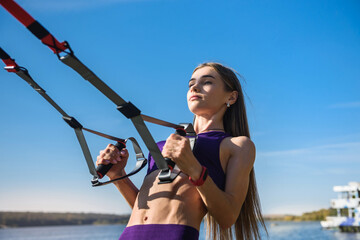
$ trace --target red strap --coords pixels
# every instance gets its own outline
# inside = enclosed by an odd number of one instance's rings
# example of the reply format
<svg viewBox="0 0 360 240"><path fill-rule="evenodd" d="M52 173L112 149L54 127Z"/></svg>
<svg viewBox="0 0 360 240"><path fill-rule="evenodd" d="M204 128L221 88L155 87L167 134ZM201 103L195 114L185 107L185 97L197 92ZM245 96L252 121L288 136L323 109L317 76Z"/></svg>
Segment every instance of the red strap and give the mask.
<svg viewBox="0 0 360 240"><path fill-rule="evenodd" d="M19 67L16 63L14 59L10 59L12 58L0 47L0 57L2 60L6 65L5 69L9 72L17 72Z"/></svg>
<svg viewBox="0 0 360 240"><path fill-rule="evenodd" d="M207 177L208 173L208 171L206 167L204 166L202 166L202 171L200 176L198 180L196 181L194 181L190 176L189 179L192 183L193 185L198 186L199 186L203 185Z"/></svg>
<svg viewBox="0 0 360 240"><path fill-rule="evenodd" d="M8 11L19 21L27 27L28 26L35 21L35 19L31 17L28 13L15 2L11 0L0 0L1 5Z"/></svg>
<svg viewBox="0 0 360 240"><path fill-rule="evenodd" d="M56 38L52 35L18 4L15 1L11 0L0 0L0 4L19 21L24 25L37 37L55 53L59 53L68 49L65 42L60 43Z"/></svg>
<svg viewBox="0 0 360 240"><path fill-rule="evenodd" d="M2 60L6 65L5 69L9 72L18 72L18 66L14 60L12 59L6 59L4 60L4 59Z"/></svg>

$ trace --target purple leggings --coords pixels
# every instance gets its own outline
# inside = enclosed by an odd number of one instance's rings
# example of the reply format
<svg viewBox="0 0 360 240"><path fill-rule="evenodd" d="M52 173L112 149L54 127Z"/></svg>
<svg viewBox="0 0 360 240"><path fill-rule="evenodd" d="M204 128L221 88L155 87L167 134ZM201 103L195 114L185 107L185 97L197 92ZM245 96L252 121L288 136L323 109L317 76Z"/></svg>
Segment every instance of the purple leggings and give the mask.
<svg viewBox="0 0 360 240"><path fill-rule="evenodd" d="M199 240L199 234L198 230L192 227L184 225L170 224L147 224L145 225L136 225L125 228L119 239L120 240L165 240L163 239L170 240Z"/></svg>

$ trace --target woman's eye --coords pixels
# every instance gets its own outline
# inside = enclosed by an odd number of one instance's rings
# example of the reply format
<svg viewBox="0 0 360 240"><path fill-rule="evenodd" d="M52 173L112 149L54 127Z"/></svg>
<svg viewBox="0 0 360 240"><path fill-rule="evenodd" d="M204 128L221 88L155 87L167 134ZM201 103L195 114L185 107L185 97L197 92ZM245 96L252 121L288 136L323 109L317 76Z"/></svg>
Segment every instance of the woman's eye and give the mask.
<svg viewBox="0 0 360 240"><path fill-rule="evenodd" d="M205 81L204 83L205 85L210 84L212 84L212 82L210 81Z"/></svg>

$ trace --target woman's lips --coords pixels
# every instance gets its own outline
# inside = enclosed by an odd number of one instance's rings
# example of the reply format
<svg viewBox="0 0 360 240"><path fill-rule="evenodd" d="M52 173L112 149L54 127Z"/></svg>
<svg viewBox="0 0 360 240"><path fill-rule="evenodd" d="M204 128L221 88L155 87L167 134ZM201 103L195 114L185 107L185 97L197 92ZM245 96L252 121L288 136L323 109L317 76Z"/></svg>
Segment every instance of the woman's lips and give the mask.
<svg viewBox="0 0 360 240"><path fill-rule="evenodd" d="M199 97L201 96L194 95L190 97L189 100L190 101L196 100L201 98Z"/></svg>

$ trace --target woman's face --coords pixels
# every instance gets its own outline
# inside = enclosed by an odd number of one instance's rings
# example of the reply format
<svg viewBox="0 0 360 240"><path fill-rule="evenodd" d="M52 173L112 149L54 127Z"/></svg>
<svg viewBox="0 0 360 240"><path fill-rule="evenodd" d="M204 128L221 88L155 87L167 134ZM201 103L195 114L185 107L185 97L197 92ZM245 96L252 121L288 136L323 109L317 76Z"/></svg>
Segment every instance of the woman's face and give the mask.
<svg viewBox="0 0 360 240"><path fill-rule="evenodd" d="M207 66L199 69L194 72L189 82L189 89L187 95L187 100L190 111L196 115L211 116L221 111L225 112L226 108L226 104L229 100L231 92L225 92L225 85L219 74L211 67Z"/></svg>

